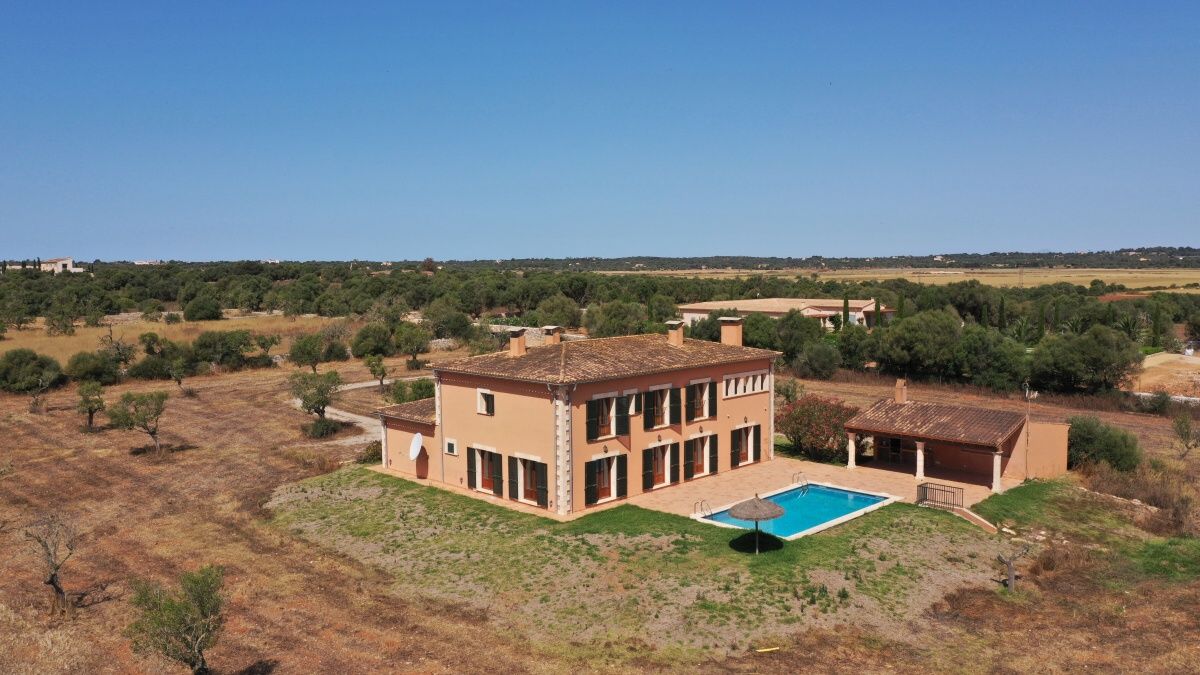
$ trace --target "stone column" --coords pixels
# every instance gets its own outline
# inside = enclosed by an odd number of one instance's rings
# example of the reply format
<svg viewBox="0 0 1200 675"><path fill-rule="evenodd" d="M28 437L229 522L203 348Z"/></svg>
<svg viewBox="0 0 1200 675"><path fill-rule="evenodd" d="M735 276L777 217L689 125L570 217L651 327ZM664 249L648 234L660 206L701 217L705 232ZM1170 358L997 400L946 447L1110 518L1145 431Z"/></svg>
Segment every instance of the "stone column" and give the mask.
<svg viewBox="0 0 1200 675"><path fill-rule="evenodd" d="M856 434L848 434L848 458L847 469L853 469L856 467Z"/></svg>
<svg viewBox="0 0 1200 675"><path fill-rule="evenodd" d="M916 472L915 476L916 480L925 480L924 465L925 455L924 453L925 443L922 441L916 441Z"/></svg>
<svg viewBox="0 0 1200 675"><path fill-rule="evenodd" d="M992 490L993 493L998 493L1002 492L1001 474L1002 470L1001 464L1002 456L1000 452L995 452L993 455Z"/></svg>

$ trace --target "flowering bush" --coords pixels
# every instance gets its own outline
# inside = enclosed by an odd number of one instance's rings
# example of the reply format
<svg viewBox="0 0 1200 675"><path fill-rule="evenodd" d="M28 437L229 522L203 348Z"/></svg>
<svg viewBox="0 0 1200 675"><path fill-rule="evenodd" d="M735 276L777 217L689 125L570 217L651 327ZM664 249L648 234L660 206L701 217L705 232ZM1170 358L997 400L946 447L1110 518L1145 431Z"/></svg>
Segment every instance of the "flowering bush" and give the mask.
<svg viewBox="0 0 1200 675"><path fill-rule="evenodd" d="M776 418L776 429L786 436L796 450L815 460L829 462L845 460L846 455L847 436L844 428L844 423L858 412L858 408L846 404L839 399L822 397L814 394L807 394L782 407Z"/></svg>

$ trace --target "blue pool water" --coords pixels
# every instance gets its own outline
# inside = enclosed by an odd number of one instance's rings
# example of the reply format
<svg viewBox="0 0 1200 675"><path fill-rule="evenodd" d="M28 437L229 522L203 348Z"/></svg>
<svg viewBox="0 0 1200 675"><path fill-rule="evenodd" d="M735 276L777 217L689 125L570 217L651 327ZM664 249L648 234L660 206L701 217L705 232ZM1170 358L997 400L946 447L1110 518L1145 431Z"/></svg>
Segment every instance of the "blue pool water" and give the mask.
<svg viewBox="0 0 1200 675"><path fill-rule="evenodd" d="M810 484L806 491L799 487L764 498L781 506L785 512L779 519L760 522L760 530L785 538L881 502L887 498L842 489ZM754 529L754 522L732 518L728 509L712 514L711 520L747 529Z"/></svg>

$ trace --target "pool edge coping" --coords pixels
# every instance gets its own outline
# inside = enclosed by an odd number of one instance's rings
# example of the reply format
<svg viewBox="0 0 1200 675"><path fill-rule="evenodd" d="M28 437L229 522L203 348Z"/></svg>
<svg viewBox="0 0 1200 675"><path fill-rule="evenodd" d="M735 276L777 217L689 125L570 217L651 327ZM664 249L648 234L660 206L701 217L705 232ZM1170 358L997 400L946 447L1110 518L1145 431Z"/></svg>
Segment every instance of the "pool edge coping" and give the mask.
<svg viewBox="0 0 1200 675"><path fill-rule="evenodd" d="M901 500L892 494L845 487L830 483L818 481L810 481L805 483L797 482L769 492L758 494L759 498L768 498L794 489L804 485L812 485L883 498L880 501L785 537L778 537L785 541L790 541L826 530ZM713 520L701 514L692 514L691 518L700 522L729 529L736 529L745 531L747 529ZM710 509L711 513L726 511L745 499L716 508Z"/></svg>

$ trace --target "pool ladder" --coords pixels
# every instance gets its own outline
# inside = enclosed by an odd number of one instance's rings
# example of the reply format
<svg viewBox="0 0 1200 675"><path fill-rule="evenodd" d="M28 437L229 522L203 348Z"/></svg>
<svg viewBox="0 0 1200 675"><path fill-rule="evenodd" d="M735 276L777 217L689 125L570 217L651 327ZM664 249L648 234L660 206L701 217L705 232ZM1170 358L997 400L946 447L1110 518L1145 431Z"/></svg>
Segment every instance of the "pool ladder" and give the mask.
<svg viewBox="0 0 1200 675"><path fill-rule="evenodd" d="M803 472L795 472L792 476L792 483L797 486L797 489L800 494L807 494L809 487L809 483Z"/></svg>
<svg viewBox="0 0 1200 675"><path fill-rule="evenodd" d="M693 508L693 513L705 517L711 518L712 514L711 507L707 501L702 499L694 503Z"/></svg>

